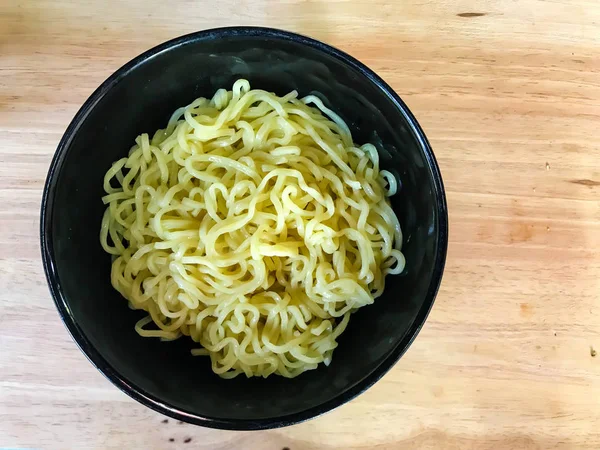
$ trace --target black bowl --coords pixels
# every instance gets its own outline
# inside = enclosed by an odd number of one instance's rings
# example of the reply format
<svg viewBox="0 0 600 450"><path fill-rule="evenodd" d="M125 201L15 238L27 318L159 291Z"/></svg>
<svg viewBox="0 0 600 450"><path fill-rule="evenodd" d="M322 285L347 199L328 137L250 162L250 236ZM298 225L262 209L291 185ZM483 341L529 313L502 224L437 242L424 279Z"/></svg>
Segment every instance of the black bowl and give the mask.
<svg viewBox="0 0 600 450"><path fill-rule="evenodd" d="M347 402L381 378L407 349L425 321L441 281L447 247L447 209L442 180L432 150L419 124L395 92L378 76L354 58L321 42L288 32L262 28L239 27L208 30L177 38L144 53L118 70L93 93L73 119L59 145L47 177L41 211L41 243L44 266L54 301L71 335L92 363L120 389L145 405L171 417L199 425L228 429L265 429L293 424L316 416ZM328 368L322 365L292 380L281 377L223 380L211 371L209 358L190 356L191 340L184 338L168 343L137 336L133 325L144 313L128 309L127 303L110 285L110 258L99 245L99 231L102 214L103 177L112 162L126 155L136 136L165 126L172 111L200 96L211 96L218 88L230 87L237 78L247 78L252 86L283 94L295 89L303 96L315 92L351 127L355 142L376 144L383 166L400 177L402 189L391 201L403 227L406 270L402 275L388 277L384 295L353 315Z"/></svg>

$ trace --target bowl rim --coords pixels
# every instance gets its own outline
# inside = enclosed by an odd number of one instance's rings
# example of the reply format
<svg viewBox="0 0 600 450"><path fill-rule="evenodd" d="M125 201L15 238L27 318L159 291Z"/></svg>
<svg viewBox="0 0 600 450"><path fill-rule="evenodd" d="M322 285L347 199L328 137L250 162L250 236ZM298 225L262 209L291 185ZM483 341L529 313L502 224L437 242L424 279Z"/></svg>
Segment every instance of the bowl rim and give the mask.
<svg viewBox="0 0 600 450"><path fill-rule="evenodd" d="M444 187L440 171L431 147L421 127L407 106L390 86L372 70L358 60L344 52L320 41L293 32L267 27L235 26L202 30L171 39L148 50L128 62L113 73L94 91L77 112L67 128L58 145L50 165L43 191L41 206L40 231L41 250L44 269L51 294L62 320L76 343L92 364L119 389L142 404L160 413L178 420L206 427L231 430L257 430L277 428L299 423L321 415L332 410L353 399L366 390L386 374L408 349L423 326L432 307L441 282L446 258L448 242L448 213ZM76 322L62 290L55 262L52 238L52 224L53 206L58 176L75 135L91 111L113 86L144 62L172 49L197 42L233 36L255 37L291 41L323 52L348 66L377 87L391 100L404 117L408 126L419 144L432 175L438 223L438 243L432 275L432 279L422 306L406 334L376 369L357 383L330 400L301 411L280 416L257 419L233 419L208 416L181 409L168 404L130 381L116 370L96 349Z"/></svg>

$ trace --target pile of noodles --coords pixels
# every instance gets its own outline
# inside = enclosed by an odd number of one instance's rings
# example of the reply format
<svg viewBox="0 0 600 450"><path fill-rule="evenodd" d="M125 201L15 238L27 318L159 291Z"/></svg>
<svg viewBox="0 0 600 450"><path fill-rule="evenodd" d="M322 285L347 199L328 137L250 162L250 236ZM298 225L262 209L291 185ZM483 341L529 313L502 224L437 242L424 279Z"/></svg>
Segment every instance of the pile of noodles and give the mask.
<svg viewBox="0 0 600 450"><path fill-rule="evenodd" d="M372 303L383 292L385 275L402 272L405 263L400 248L402 240L399 222L386 198L397 191L396 178L379 167L378 153L373 145L356 146L346 124L314 95L299 100L295 91L283 96L251 88L246 80L237 80L230 91L219 89L212 99L200 98L173 114L166 129L157 131L151 139L145 133L138 137L128 156L115 162L105 176L103 202L108 205L102 221L100 237L103 248L113 256L112 284L129 302L132 308L149 312L135 327L139 335L173 340L185 334L201 345L191 353L211 356L213 371L223 377L282 375L291 378L322 363L329 364L339 336L345 329L354 310Z"/></svg>

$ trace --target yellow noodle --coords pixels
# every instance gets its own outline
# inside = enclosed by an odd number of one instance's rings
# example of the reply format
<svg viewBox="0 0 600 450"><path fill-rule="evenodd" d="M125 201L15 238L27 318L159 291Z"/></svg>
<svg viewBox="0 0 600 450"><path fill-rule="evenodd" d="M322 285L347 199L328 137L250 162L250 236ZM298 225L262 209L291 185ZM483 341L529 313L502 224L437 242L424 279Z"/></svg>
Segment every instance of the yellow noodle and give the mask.
<svg viewBox="0 0 600 450"><path fill-rule="evenodd" d="M138 136L127 157L116 161L105 175L103 202L108 205L102 220L100 240L105 251L113 255L111 282L133 307L149 313L134 326L139 335L172 340L186 334L202 346L191 351L195 355L209 355L214 372L223 377L280 375L292 378L323 363L329 364L338 339L356 309L372 303L383 291L386 274L399 274L406 264L401 249L402 236L399 223L387 199L399 190L394 174L380 169L378 153L373 145L355 146L348 125L314 94L299 100L295 91L282 97L260 90L251 90L247 80L237 80L230 91L219 89L211 99L200 98L173 113L165 130Z"/></svg>

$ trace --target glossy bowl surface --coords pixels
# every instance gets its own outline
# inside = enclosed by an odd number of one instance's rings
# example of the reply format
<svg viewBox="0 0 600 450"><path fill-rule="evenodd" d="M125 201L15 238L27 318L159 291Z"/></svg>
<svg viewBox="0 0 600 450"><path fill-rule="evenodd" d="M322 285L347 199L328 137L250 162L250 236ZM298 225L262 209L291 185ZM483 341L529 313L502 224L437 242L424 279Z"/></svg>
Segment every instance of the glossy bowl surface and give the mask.
<svg viewBox="0 0 600 450"><path fill-rule="evenodd" d="M208 30L184 36L153 48L120 68L91 95L68 126L52 161L44 191L41 214L41 241L43 262L53 298L71 335L93 364L117 386L138 401L170 417L204 426L228 429L263 429L290 425L322 414L357 396L384 375L405 352L421 328L431 308L441 280L447 249L447 206L440 172L429 144L418 123L401 99L381 78L351 56L318 41L292 33L266 28L237 27ZM384 296L354 314L333 355L333 363L290 380L281 377L223 380L211 372L209 358L190 356L191 340L183 338L169 343L138 337L133 326L143 313L131 310L110 283L110 258L99 245L99 229L103 212L103 177L112 162L126 155L137 135L164 127L173 111L200 96L210 96L219 88L230 87L237 78L247 78L253 87L284 94L296 88L301 96L315 93L350 125L356 143L373 142L379 149L382 167L398 175L403 188L391 201L403 227L406 270L402 275L388 277Z"/></svg>

